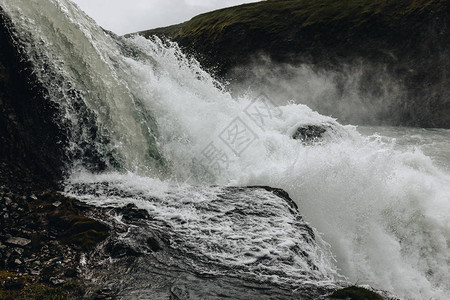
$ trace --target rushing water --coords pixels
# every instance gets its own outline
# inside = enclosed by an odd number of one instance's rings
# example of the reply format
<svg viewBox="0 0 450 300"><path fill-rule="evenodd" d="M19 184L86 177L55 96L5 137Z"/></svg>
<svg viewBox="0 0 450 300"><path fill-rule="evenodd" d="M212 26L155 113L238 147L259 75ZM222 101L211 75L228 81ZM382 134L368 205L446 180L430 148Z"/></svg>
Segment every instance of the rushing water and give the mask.
<svg viewBox="0 0 450 300"><path fill-rule="evenodd" d="M291 264L270 264L260 266L269 278L272 273L285 279L306 280L296 270L309 270L309 277L323 282L338 278L337 271L353 282L365 283L410 299L446 298L450 292L450 149L450 131L401 128L359 128L341 125L331 118L323 116L302 105L290 103L275 108L263 94L258 97L233 97L222 84L211 78L196 62L185 57L176 45L137 37L123 39L105 32L68 0L1 0L0 4L11 17L19 32L19 36L42 81L51 93L51 100L59 103L73 133L68 151L74 170L66 185L66 192L96 205L124 205L130 203L171 218L173 226L198 242L197 248L211 259L246 266L245 272L257 274L254 257L290 255L296 261ZM216 231L228 230L216 240L208 235L214 251L206 249L202 205L215 206L210 201L220 188L204 187L212 184L223 186L267 185L285 189L297 204L303 217L315 229L319 246L305 246L317 269L308 269L308 265L292 248L301 244L299 233L293 232L291 224L284 224L281 210L275 222L254 221L250 227L231 228L225 219L209 218L207 226ZM323 140L309 144L290 138L298 126L315 125L326 129ZM102 156L108 168L101 174L93 174L83 159L83 148L88 145ZM266 244L256 236L258 232L269 235L276 244ZM233 239L247 235L241 248L233 248ZM105 186L122 191L124 196L118 200ZM60 82L47 77L52 71L60 77ZM161 199L161 203L149 204L145 199ZM80 113L80 107L85 107L89 114ZM265 232L256 230L259 222ZM216 211L226 211L228 207L222 206ZM244 254L255 248L249 258ZM88 134L95 128L99 134ZM73 89L79 92L74 98Z"/></svg>

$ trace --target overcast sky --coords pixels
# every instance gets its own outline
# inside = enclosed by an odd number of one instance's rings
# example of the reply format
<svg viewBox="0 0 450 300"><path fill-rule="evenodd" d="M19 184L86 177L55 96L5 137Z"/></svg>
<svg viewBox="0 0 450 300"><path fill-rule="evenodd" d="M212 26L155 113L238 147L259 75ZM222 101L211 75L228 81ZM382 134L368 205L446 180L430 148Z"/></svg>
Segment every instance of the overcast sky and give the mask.
<svg viewBox="0 0 450 300"><path fill-rule="evenodd" d="M99 25L120 35L133 32L180 23L190 19L195 15L217 9L236 5L244 3L255 2L260 0L71 0L76 3L90 16L97 21Z"/></svg>

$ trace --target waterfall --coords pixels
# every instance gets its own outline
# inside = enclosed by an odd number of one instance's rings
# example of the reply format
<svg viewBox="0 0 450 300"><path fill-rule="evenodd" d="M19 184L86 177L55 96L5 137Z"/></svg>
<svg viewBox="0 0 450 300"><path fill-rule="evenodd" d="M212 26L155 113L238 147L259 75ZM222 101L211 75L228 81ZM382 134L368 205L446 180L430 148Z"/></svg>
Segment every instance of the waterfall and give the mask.
<svg viewBox="0 0 450 300"><path fill-rule="evenodd" d="M124 38L105 31L68 0L0 0L0 5L11 18L16 29L17 42L27 54L39 79L49 92L49 100L58 104L69 135L67 154L72 173L66 182L65 193L97 206L134 204L167 221L175 231L184 234L186 239L179 247L189 246L192 251L224 264L249 266L244 272L264 274L265 278L275 275L300 281L305 279L295 272L305 267L312 277L327 284L340 273L353 282L366 283L410 299L443 298L450 292L448 267L450 259L450 174L418 146L399 147L398 140L372 134L362 135L355 126L343 126L333 118L321 115L304 105L288 102L282 105L256 90L237 98L228 92L227 86L211 77L197 62L184 54L176 44L156 38L148 40L138 36ZM308 269L308 264L296 249L301 243L301 233L285 233L283 215L254 219L250 216L242 228L233 228L231 219L213 218L204 210L224 213L240 205L221 196L226 186L245 186L266 185L285 189L297 204L306 222L312 226L318 244L304 245L313 268ZM321 138L310 142L292 138L300 130L321 129ZM293 264L280 263L277 270L272 263L284 255L294 259ZM273 240L269 242L256 238L259 225ZM255 267L256 257L274 259L266 265ZM255 194L249 193L249 198L239 198L256 207ZM233 238L242 238L242 247L233 247ZM448 131L437 133L436 139L448 139ZM205 237L204 227L220 233ZM217 198L222 199L221 205L214 202ZM274 237L283 235L284 242ZM419 140L426 140L426 132Z"/></svg>

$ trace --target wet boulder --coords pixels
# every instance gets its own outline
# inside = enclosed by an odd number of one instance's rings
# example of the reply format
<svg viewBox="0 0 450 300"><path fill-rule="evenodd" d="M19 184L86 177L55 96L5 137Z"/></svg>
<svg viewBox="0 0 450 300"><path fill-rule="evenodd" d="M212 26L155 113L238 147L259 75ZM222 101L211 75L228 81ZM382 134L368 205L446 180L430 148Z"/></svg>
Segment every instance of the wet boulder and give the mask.
<svg viewBox="0 0 450 300"><path fill-rule="evenodd" d="M293 139L299 140L306 144L310 144L322 141L324 137L324 135L327 131L329 129L325 126L315 125L305 125L300 127L296 130L292 136Z"/></svg>

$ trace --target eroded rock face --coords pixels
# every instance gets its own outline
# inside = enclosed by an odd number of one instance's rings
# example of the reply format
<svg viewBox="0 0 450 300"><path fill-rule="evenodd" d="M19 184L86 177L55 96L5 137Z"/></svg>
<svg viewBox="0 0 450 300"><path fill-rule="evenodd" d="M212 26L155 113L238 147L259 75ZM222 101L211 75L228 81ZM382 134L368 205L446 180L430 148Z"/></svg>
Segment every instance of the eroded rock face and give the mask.
<svg viewBox="0 0 450 300"><path fill-rule="evenodd" d="M78 299L82 297L83 291L79 266L83 252L88 251L93 248L107 237L109 232L109 227L103 223L87 217L90 209L81 203L56 193L48 193L25 195L16 194L8 190L0 189L0 298L11 299L46 299L58 296L63 299ZM57 207L52 204L57 202L61 203Z"/></svg>
<svg viewBox="0 0 450 300"><path fill-rule="evenodd" d="M0 292L13 289L17 297L40 297L41 293L63 295L71 299L86 297L90 299L223 299L323 299L332 292L346 286L346 282L336 281L318 263L315 250L317 246L313 230L303 220L295 204L285 191L269 187L198 187L187 190L172 192L173 202L163 196L147 198L135 193L140 209L133 203L122 205L93 206L59 194L47 193L23 196L0 190ZM130 191L101 185L106 197L126 197ZM181 213L189 213L184 218L174 215L173 208L178 205L187 207ZM40 290L26 290L24 286L39 286ZM199 201L198 195L209 195ZM143 209L145 201L149 203L148 209ZM54 202L61 202L58 207L53 206Z"/></svg>
<svg viewBox="0 0 450 300"><path fill-rule="evenodd" d="M14 26L0 7L0 185L5 185L16 190L23 189L41 190L56 187L63 174L64 161L65 134L60 126L58 107L49 100L47 91L42 87L33 73L33 69L18 40Z"/></svg>
<svg viewBox="0 0 450 300"><path fill-rule="evenodd" d="M163 299L222 299L226 297L234 299L317 299L343 286L342 282L335 282L332 274L327 273L318 262L319 254L313 230L303 220L295 204L286 192L269 187L191 187L171 190L167 195L156 198L140 192L132 197L138 201L132 200L130 190L99 183L86 186L78 185L69 192L81 199L86 197L98 204L103 198L121 202L120 206L97 207L93 216L109 224L113 229L110 237L87 256L87 263L82 272L89 278L95 278L89 285L89 295L96 295L104 289L122 299L150 298ZM95 200L91 196L95 190L102 191Z"/></svg>
<svg viewBox="0 0 450 300"><path fill-rule="evenodd" d="M62 179L75 160L88 169L94 171L103 171L108 164L119 167L112 153L103 153L98 145L107 145L110 141L108 137L100 132L96 115L86 104L85 98L71 78L60 68L55 66L55 59L46 47L40 47L42 40L33 38L33 33L23 28L22 24L15 24L0 6L0 186L4 185L17 191L43 191L47 189L59 190ZM74 114L77 117L67 117ZM70 141L72 147L68 147Z"/></svg>

